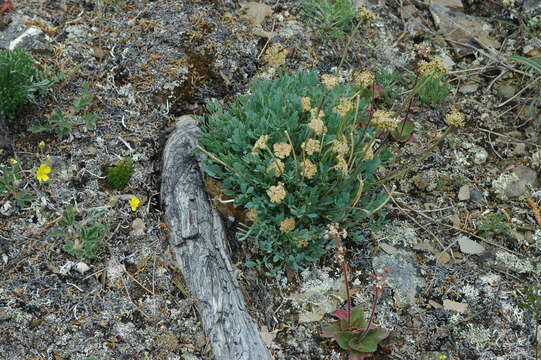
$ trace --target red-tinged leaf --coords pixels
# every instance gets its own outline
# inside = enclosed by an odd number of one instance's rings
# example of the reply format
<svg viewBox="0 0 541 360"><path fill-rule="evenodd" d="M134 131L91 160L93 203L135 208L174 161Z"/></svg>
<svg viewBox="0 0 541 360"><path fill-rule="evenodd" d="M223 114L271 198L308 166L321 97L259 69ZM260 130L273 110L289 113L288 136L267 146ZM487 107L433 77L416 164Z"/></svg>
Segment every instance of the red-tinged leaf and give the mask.
<svg viewBox="0 0 541 360"><path fill-rule="evenodd" d="M13 5L12 0L4 0L4 1L1 8L0 9L0 14L6 13L14 10L14 6Z"/></svg>
<svg viewBox="0 0 541 360"><path fill-rule="evenodd" d="M329 327L324 328L321 334L322 337L331 338L335 338L341 329L339 325L339 321L335 322L334 321L333 325L327 326Z"/></svg>
<svg viewBox="0 0 541 360"><path fill-rule="evenodd" d="M363 360L374 355L371 353L361 353L353 351L350 352L348 360Z"/></svg>
<svg viewBox="0 0 541 360"><path fill-rule="evenodd" d="M375 84L371 86L368 89L372 91L374 95L374 98L378 98L382 96L383 96L383 88L379 85Z"/></svg>
<svg viewBox="0 0 541 360"><path fill-rule="evenodd" d="M335 311L330 315L337 317L336 318L343 320L346 320L348 316L348 311L340 309Z"/></svg>

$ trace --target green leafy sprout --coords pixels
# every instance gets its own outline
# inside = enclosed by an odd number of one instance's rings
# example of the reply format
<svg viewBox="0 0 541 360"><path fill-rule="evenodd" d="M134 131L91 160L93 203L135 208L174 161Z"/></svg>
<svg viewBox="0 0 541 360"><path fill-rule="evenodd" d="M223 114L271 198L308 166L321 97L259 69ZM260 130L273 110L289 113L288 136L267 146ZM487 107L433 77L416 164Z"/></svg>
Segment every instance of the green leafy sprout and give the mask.
<svg viewBox="0 0 541 360"><path fill-rule="evenodd" d="M342 38L345 34L351 30L351 23L356 15L352 0L305 0L302 15L306 17L306 21L308 25L316 27L323 38Z"/></svg>
<svg viewBox="0 0 541 360"><path fill-rule="evenodd" d="M9 164L5 165L0 165L0 199L4 198L7 199L13 199L20 208L23 208L30 204L35 198L35 197L21 187L23 169L18 162L13 159L11 159Z"/></svg>
<svg viewBox="0 0 541 360"><path fill-rule="evenodd" d="M114 189L119 190L124 189L127 185L134 171L133 167L133 163L131 159L123 159L118 163L114 166L108 169L107 179L109 183Z"/></svg>

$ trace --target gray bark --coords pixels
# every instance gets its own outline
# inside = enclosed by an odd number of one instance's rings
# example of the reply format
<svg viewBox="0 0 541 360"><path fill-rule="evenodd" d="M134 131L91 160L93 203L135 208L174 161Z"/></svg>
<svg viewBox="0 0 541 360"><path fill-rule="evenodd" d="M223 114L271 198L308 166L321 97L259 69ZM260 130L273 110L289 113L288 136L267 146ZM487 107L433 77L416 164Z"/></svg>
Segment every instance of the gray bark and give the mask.
<svg viewBox="0 0 541 360"><path fill-rule="evenodd" d="M224 227L219 213L211 207L202 186L202 174L198 157L193 150L197 144L195 134L198 128L195 120L188 116L183 116L177 121L176 129L168 140L163 155L163 164L161 194L162 204L165 210L165 219L170 231L170 243L189 290L195 298L205 333L212 348L214 359L219 360L262 360L273 359L262 341L258 327L253 321L247 311L245 302L226 250Z"/></svg>

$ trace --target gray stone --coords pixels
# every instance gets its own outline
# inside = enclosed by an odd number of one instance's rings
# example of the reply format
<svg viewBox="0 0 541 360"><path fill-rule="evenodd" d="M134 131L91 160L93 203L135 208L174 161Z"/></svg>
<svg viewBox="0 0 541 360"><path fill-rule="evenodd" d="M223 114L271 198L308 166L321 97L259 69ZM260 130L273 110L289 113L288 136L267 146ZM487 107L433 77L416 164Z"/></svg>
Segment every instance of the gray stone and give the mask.
<svg viewBox="0 0 541 360"><path fill-rule="evenodd" d="M464 185L462 186L461 186L458 192L458 199L461 201L469 200L470 198L470 189L469 185Z"/></svg>
<svg viewBox="0 0 541 360"><path fill-rule="evenodd" d="M467 236L462 235L458 237L458 242L461 252L465 254L480 254L484 252L485 250L484 246L468 238Z"/></svg>
<svg viewBox="0 0 541 360"><path fill-rule="evenodd" d="M488 157L488 153L484 148L477 146L472 149L474 152L474 163L479 165L485 163Z"/></svg>
<svg viewBox="0 0 541 360"><path fill-rule="evenodd" d="M145 233L145 225L144 221L140 218L136 218L132 223L131 226L132 230L130 233L131 236L143 236Z"/></svg>
<svg viewBox="0 0 541 360"><path fill-rule="evenodd" d="M0 41L0 49L5 49L12 50L19 48L33 53L48 54L52 54L51 45L51 39L40 29L36 27L30 27L24 24L20 18L14 18L13 20L5 30L1 32Z"/></svg>
<svg viewBox="0 0 541 360"><path fill-rule="evenodd" d="M484 196L482 192L476 189L472 189L470 192L470 200L475 201L480 201L484 200Z"/></svg>
<svg viewBox="0 0 541 360"><path fill-rule="evenodd" d="M414 264L414 258L410 253L404 252L398 252L395 254L378 256L373 259L373 265L374 269L378 270L384 267L389 268L388 279L389 286L394 290L395 300L396 302L404 304L413 304L416 300L415 298L420 288L424 286L425 280L418 276L418 270Z"/></svg>
<svg viewBox="0 0 541 360"><path fill-rule="evenodd" d="M517 90L516 87L515 87L511 85L500 85L502 86L498 86L496 89L498 96L499 96L504 99L508 99L514 96Z"/></svg>
<svg viewBox="0 0 541 360"><path fill-rule="evenodd" d="M525 193L530 186L534 188L539 186L537 175L535 171L525 166L519 165L513 170L513 174L519 179L517 181L513 181L507 184L504 191L506 196L509 198L515 198L519 197Z"/></svg>

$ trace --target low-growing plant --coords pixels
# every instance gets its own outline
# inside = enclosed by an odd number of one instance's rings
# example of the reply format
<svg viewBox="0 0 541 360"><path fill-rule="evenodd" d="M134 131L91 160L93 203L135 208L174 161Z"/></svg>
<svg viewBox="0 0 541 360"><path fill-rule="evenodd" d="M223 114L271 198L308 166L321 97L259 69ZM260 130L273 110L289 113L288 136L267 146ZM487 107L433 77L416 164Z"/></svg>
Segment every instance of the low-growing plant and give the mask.
<svg viewBox="0 0 541 360"><path fill-rule="evenodd" d="M91 211L85 219L77 220L77 213L73 207L69 206L64 210L62 220L58 223L62 229L52 233L52 236L62 239L65 243L63 250L73 256L81 260L88 261L92 261L96 259L105 251L105 247L103 243L103 239L108 231L107 226L97 220L103 215L103 211Z"/></svg>
<svg viewBox="0 0 541 360"><path fill-rule="evenodd" d="M0 165L0 198L9 199L13 199L19 208L23 208L33 201L35 197L25 190L21 188L22 176L23 171L19 163L14 159L9 159L7 165Z"/></svg>
<svg viewBox="0 0 541 360"><path fill-rule="evenodd" d="M345 257L346 252L341 239L347 237L347 231L338 229L338 224L329 224L326 236L334 240L337 246L337 254L336 258L340 264L344 280L347 310L337 310L331 314L339 319L323 330L322 336L334 339L342 349L348 351L349 356L349 360L362 360L370 356L377 351L378 344L389 336L389 332L382 328L376 327L373 323L375 313L378 302L384 291L384 286L387 280L388 269L383 269L381 273L373 276L375 282L371 287L373 294L373 299L369 318L366 322L364 308L361 306L352 307L352 302L349 287L349 268Z"/></svg>
<svg viewBox="0 0 541 360"><path fill-rule="evenodd" d="M353 5L354 5L352 0L305 0L302 15L306 17L306 23L317 28L320 35L324 38L342 38L345 34L351 30L351 21L355 18L356 12Z"/></svg>
<svg viewBox="0 0 541 360"><path fill-rule="evenodd" d="M130 159L123 159L115 165L108 169L107 178L108 182L113 188L117 190L121 190L125 188L134 172L133 165L133 161Z"/></svg>
<svg viewBox="0 0 541 360"><path fill-rule="evenodd" d="M415 83L414 92L423 103L436 107L442 103L450 93L452 87L447 79L447 69L440 57L432 56L429 61L421 60L418 64L418 72L415 78Z"/></svg>
<svg viewBox="0 0 541 360"><path fill-rule="evenodd" d="M205 170L209 176L221 180L224 194L235 197L235 207L246 209L251 223L243 238L255 241L264 258L256 263L273 270L285 263L293 269L299 269L316 262L335 244L323 236L326 224L336 222L348 228L355 226L381 208L387 198L380 188L374 186L376 180L374 171L383 164L380 156L374 156L372 150L374 139L396 127L396 121L390 114L382 110L367 118L367 106L357 87L339 83L335 77L323 75L321 84L315 73L302 73L292 76L282 73L274 81L259 81L252 86L250 95L246 95L226 106L214 101L208 104L209 115L206 120L200 117L202 129L198 136L201 151L207 155Z"/></svg>
<svg viewBox="0 0 541 360"><path fill-rule="evenodd" d="M86 113L83 111L88 110L92 102L93 98L90 93L88 83L84 83L82 91L82 95L74 101L72 108L67 113L62 110L55 110L48 119L48 124L33 126L29 130L34 133L45 132L55 133L58 139L61 139L69 135L73 129L78 126L83 125L89 130L94 130L96 127L97 114Z"/></svg>
<svg viewBox="0 0 541 360"><path fill-rule="evenodd" d="M38 95L41 95L47 92L53 81L46 78L46 76L35 67L34 61L31 55L20 49L13 50L0 50L0 125L7 120L13 119L19 110L25 105L31 103L36 103Z"/></svg>
<svg viewBox="0 0 541 360"><path fill-rule="evenodd" d="M383 99L388 106L392 106L397 101L401 94L403 90L401 83L403 80L403 76L398 72L388 68L383 67L377 72L375 76L375 80L382 90L382 94L381 95Z"/></svg>
<svg viewBox="0 0 541 360"><path fill-rule="evenodd" d="M506 222L506 218L504 214L500 212L494 214L487 215L484 219L479 222L479 230L481 230L480 236L483 238L487 238L508 233L510 230Z"/></svg>

